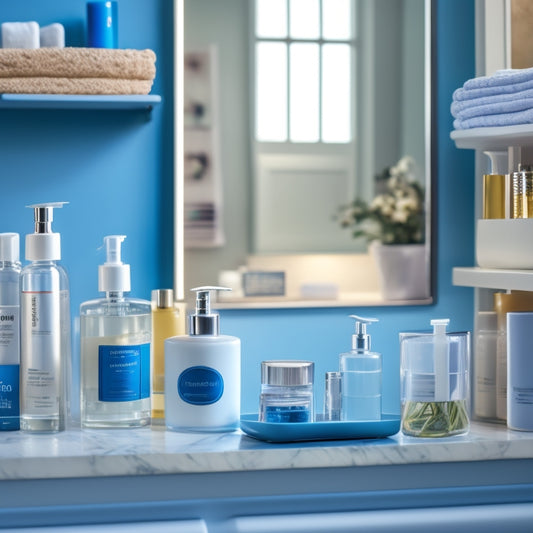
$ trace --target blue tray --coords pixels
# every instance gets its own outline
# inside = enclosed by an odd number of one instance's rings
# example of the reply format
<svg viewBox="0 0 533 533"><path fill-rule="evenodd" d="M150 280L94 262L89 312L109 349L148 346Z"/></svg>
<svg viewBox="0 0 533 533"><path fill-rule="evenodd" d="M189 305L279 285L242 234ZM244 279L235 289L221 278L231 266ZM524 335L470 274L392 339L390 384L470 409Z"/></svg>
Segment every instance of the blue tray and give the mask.
<svg viewBox="0 0 533 533"><path fill-rule="evenodd" d="M241 429L248 435L257 439L274 443L306 441L355 439L382 438L396 434L400 429L400 415L383 414L381 420L371 421L319 421L307 423L271 423L258 421L258 414L243 414L240 420Z"/></svg>

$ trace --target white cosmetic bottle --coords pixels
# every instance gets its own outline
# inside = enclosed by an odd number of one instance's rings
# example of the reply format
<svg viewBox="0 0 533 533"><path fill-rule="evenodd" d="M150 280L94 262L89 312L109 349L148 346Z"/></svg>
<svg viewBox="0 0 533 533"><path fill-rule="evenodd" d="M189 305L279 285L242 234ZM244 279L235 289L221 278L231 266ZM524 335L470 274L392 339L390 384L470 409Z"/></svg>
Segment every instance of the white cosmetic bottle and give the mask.
<svg viewBox="0 0 533 533"><path fill-rule="evenodd" d="M239 426L240 410L240 371L241 367L240 338L219 334L219 315L210 311L210 290L229 290L221 287L199 287L191 290L196 292L196 310L189 318L189 335L173 337L165 341L165 414L167 428L176 431L223 432L236 430Z"/></svg>
<svg viewBox="0 0 533 533"><path fill-rule="evenodd" d="M105 264L99 266L99 292L105 292L106 297L81 303L80 310L81 361L81 392L80 399L82 428L136 427L147 425L150 421L151 402L150 398L151 324L151 303L146 300L127 298L123 294L130 291L130 266L121 261L121 244L126 237L121 235L111 235L104 238L107 256Z"/></svg>
<svg viewBox="0 0 533 533"><path fill-rule="evenodd" d="M366 331L367 324L376 323L377 319L360 317L351 315L355 320L355 333L352 337L352 351L340 354L339 358L341 381L341 420L346 421L380 420L381 416L382 392L382 361L381 354L370 351L371 340Z"/></svg>
<svg viewBox="0 0 533 533"><path fill-rule="evenodd" d="M26 236L26 259L32 262L21 270L21 429L30 432L55 432L65 430L68 395L67 391L70 368L70 318L68 278L64 269L57 262L61 257L60 233L52 233L53 209L62 207L66 202L37 204L27 207L34 208L35 232Z"/></svg>
<svg viewBox="0 0 533 533"><path fill-rule="evenodd" d="M20 282L21 266L19 260L19 235L15 233L1 233L0 238L0 431L13 430L18 430L20 426L19 417L20 412L19 405L20 342Z"/></svg>

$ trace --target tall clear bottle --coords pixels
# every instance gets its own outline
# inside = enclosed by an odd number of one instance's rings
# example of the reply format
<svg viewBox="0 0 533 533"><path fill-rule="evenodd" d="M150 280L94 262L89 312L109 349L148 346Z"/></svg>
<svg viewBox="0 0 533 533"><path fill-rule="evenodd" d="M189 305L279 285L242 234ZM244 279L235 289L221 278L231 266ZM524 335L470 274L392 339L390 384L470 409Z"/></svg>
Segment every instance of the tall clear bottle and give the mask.
<svg viewBox="0 0 533 533"><path fill-rule="evenodd" d="M382 394L382 358L380 353L370 351L371 340L366 331L367 325L378 321L373 318L362 318L351 314L356 321L355 326L355 333L352 337L352 351L340 354L339 360L341 380L341 420L348 421L381 420Z"/></svg>
<svg viewBox="0 0 533 533"><path fill-rule="evenodd" d="M21 429L30 432L57 432L65 429L68 407L68 391L70 367L70 305L68 279L66 272L58 262L61 258L61 248L60 235L52 232L53 209L62 207L66 202L37 204L28 206L34 210L35 232L26 236L26 257L31 263L22 269L21 282Z"/></svg>
<svg viewBox="0 0 533 533"><path fill-rule="evenodd" d="M20 282L21 266L19 260L19 235L15 233L1 233L0 238L0 431L11 430L18 430L20 426L19 382L20 366Z"/></svg>
<svg viewBox="0 0 533 533"><path fill-rule="evenodd" d="M80 305L81 351L81 426L89 428L124 427L137 427L147 425L150 421L151 403L150 399L151 321L151 303L146 300L127 298L123 294L130 291L130 267L121 261L121 244L126 237L121 235L111 235L104 238L107 257L105 263L99 266L99 291L106 294L105 298L88 301Z"/></svg>

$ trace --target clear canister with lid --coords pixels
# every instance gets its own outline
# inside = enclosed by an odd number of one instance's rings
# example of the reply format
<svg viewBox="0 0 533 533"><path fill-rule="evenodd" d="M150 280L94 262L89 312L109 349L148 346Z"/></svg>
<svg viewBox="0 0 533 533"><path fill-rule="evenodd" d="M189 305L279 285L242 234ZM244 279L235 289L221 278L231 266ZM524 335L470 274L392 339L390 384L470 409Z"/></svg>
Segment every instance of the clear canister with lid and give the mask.
<svg viewBox="0 0 533 533"><path fill-rule="evenodd" d="M314 400L313 393L314 371L314 363L309 361L295 360L273 360L261 362L261 387L259 417L259 421L273 423L293 423L312 422L314 418Z"/></svg>

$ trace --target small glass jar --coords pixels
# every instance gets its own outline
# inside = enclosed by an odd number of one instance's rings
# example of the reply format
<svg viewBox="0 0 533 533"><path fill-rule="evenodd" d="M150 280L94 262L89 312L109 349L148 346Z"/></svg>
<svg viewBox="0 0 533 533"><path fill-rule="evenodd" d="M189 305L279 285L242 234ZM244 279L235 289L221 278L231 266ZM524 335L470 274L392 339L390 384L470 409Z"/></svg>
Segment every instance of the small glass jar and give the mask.
<svg viewBox="0 0 533 533"><path fill-rule="evenodd" d="M259 421L271 423L299 423L312 422L314 418L313 384L314 376L314 363L309 361L280 361L262 361L261 366L261 387L259 417Z"/></svg>

